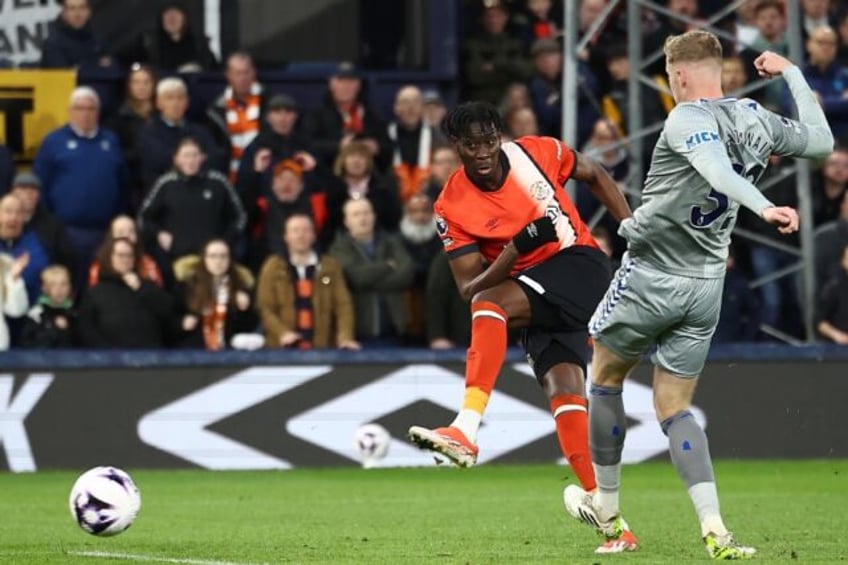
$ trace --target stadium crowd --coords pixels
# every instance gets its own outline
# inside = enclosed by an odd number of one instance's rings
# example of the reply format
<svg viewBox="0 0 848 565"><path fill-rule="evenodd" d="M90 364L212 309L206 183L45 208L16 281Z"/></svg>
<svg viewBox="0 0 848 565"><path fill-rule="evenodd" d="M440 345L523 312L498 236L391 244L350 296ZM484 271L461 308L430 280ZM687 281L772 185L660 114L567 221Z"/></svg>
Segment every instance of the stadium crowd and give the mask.
<svg viewBox="0 0 848 565"><path fill-rule="evenodd" d="M180 3L165 3L155 33L144 34L120 52L111 52L91 29L88 0L64 0L61 14L52 25L42 50L42 68L110 67L126 70L126 96L118 108L103 107L95 89L80 85L70 97L67 123L43 139L31 171L16 171L8 148L0 145L0 293L6 324L0 323L0 347L197 348L216 350L230 347L347 348L382 346L466 347L470 338L470 313L457 291L437 234L432 205L446 179L459 167L459 160L438 126L447 109L443 94L411 84L399 89L388 121L369 104L357 65L341 61L328 79L325 98L309 109L288 93L263 86L249 52L231 52L219 65L203 38L194 36ZM463 99L487 100L501 108L509 140L528 135L561 135L562 6L553 0L468 1L464 5L472 26L459 51ZM817 332L822 340L848 345L848 10L826 0L802 0L805 60L798 63L820 99L840 146L811 174L818 294ZM781 237L778 248L763 243L778 236L757 218L741 211L740 226L760 237L736 241L728 263L723 309L715 341L763 340L762 322L793 336L802 335L797 276L769 280L752 290L750 282L784 269L797 260L798 240ZM629 183L627 133L629 62L624 15L620 7L579 53L577 149L601 162L624 188ZM765 48L787 55L787 10L782 0L750 0L716 24L737 41L725 40L724 89L729 94L756 80L751 61ZM659 49L667 36L683 32L714 15L726 3L713 0L667 0L667 8L690 19L691 26L646 9L643 14L643 48L646 55ZM228 84L205 112L190 114L191 96L184 74L221 67ZM579 185L576 201L584 219L599 218L594 234L606 253L618 258L625 248L612 220ZM761 182L770 184L769 197L779 204L797 205L796 188L787 163L776 158ZM782 81L774 81L745 94L771 109L791 116L791 100ZM642 123L660 123L675 104L668 93L644 86ZM581 0L579 24L582 36L605 8L605 0ZM648 71L657 86L667 86L661 58Z"/></svg>

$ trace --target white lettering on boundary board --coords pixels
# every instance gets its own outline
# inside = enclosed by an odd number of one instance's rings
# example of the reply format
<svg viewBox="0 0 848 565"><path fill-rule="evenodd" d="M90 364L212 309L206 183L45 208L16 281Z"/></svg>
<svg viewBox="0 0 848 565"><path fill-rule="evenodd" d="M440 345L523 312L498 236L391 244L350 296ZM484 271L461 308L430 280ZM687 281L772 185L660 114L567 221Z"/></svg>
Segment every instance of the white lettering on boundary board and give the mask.
<svg viewBox="0 0 848 565"><path fill-rule="evenodd" d="M55 19L61 10L61 0L0 0L0 61L6 60L18 64L25 62L36 62L40 60L41 44L47 36L49 23Z"/></svg>

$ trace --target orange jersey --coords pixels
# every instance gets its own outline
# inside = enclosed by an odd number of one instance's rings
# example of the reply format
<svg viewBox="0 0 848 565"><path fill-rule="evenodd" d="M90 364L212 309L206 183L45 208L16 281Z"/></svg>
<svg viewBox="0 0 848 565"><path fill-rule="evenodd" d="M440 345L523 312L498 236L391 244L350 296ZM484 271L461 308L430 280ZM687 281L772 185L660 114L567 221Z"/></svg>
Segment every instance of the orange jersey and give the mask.
<svg viewBox="0 0 848 565"><path fill-rule="evenodd" d="M552 218L560 241L546 244L520 257L513 268L512 275L542 262L564 249L576 245L598 247L574 205L562 186L572 175L576 162L574 152L564 143L549 137L523 137L516 141L502 144L502 150L509 163L509 171L503 185L495 191L484 191L474 185L461 167L450 177L434 205L438 231L446 251L452 259L468 253L480 252L489 263L493 262L514 236L530 222L544 215Z"/></svg>

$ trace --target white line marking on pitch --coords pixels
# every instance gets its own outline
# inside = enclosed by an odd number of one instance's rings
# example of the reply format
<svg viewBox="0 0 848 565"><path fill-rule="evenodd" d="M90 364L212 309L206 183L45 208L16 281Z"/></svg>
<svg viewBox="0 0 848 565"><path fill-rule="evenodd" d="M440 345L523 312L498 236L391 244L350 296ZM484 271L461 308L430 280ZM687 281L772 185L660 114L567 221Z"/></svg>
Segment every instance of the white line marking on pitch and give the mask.
<svg viewBox="0 0 848 565"><path fill-rule="evenodd" d="M83 557L98 558L105 558L119 560L168 563L186 565L261 565L251 563L185 558L175 558L151 555L96 551L68 551L68 555Z"/></svg>

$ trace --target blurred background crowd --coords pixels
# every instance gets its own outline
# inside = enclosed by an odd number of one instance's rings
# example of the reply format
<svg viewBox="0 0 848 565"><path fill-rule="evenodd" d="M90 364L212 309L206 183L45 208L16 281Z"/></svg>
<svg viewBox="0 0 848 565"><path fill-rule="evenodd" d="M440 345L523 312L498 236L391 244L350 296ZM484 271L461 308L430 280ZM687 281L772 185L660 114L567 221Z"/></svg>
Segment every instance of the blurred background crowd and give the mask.
<svg viewBox="0 0 848 565"><path fill-rule="evenodd" d="M12 149L0 144L0 292L5 322L0 324L0 348L90 347L97 348L346 348L408 346L447 348L468 346L470 331L469 309L458 296L433 220L432 203L460 162L438 127L447 110L462 100L486 100L500 107L506 125L505 140L531 135L562 135L563 3L553 0L447 1L457 38L443 64L456 72L439 80L409 80L377 93L369 89L372 73L415 77L416 59L407 37L416 26L361 24L356 55L300 65L323 76L319 96L297 84L262 79L281 66L264 46L226 36L215 51L186 3L160 2L150 24L137 33L116 37L115 30L93 25L102 2L63 0L58 17L46 28L39 59L4 62L10 68L77 69L79 79L67 106L67 121L44 138L30 163L14 163ZM821 101L840 145L811 172L816 249L816 339L848 345L848 6L826 0L800 0L805 60L797 61ZM717 342L766 340L763 324L802 339L798 277L769 278L797 262L798 240L781 236L744 211L739 226L759 237L736 240L730 257ZM624 188L629 183L628 94L630 67L624 2L578 53L578 104L576 149L600 161ZM732 94L756 80L751 61L766 48L787 55L787 7L782 0L748 0L716 23L725 33L724 90ZM666 37L696 27L728 4L719 0L666 0L667 10L687 17L688 24L647 9L642 14L642 43L645 54L660 48ZM616 261L625 249L612 220L579 185L576 203L605 251ZM675 105L665 86L664 61L660 58L646 70L660 90L645 86L642 108L644 124L660 122ZM775 158L765 177L773 202L797 206L796 180L786 172L792 164ZM745 94L767 107L791 116L791 98L779 79ZM606 8L606 0L580 0L578 28L583 36ZM409 2L362 1L364 5L416 23ZM301 42L328 42L319 26ZM645 164L657 135L646 137ZM430 17L427 33L438 35Z"/></svg>

